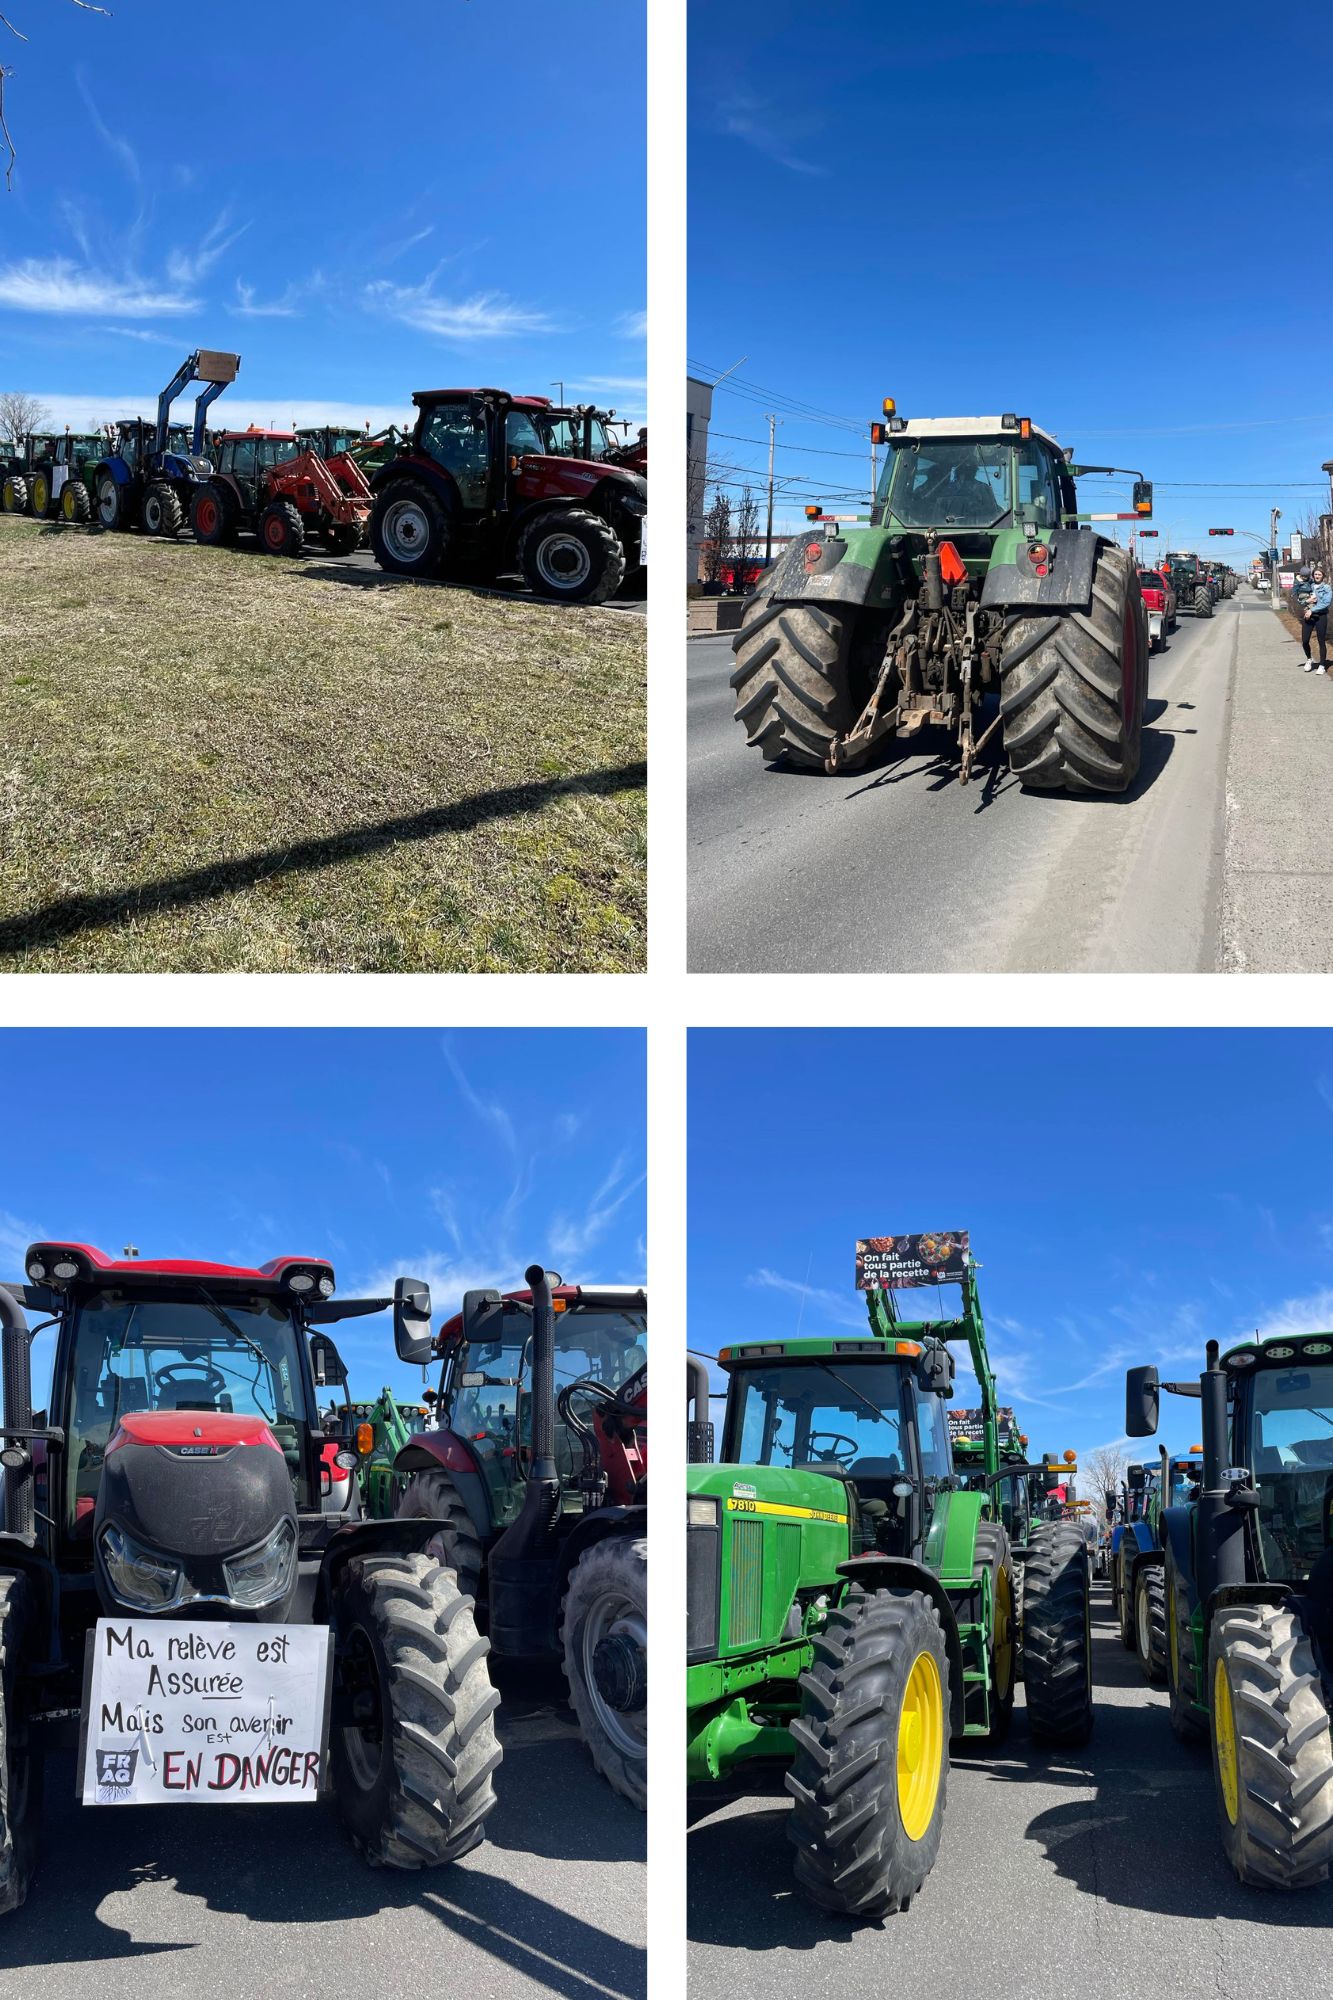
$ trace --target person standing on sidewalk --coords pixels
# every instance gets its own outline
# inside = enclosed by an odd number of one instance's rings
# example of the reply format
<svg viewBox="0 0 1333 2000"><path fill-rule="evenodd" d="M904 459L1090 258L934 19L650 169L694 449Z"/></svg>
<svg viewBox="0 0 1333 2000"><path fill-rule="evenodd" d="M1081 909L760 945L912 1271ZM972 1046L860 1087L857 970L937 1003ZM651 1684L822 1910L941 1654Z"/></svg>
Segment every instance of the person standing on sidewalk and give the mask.
<svg viewBox="0 0 1333 2000"><path fill-rule="evenodd" d="M1306 658L1305 672L1315 671L1322 675L1326 672L1329 610L1333 605L1333 588L1326 579L1323 567L1316 565L1313 571L1311 592L1302 609L1302 643ZM1318 662L1312 655L1311 639L1318 641Z"/></svg>

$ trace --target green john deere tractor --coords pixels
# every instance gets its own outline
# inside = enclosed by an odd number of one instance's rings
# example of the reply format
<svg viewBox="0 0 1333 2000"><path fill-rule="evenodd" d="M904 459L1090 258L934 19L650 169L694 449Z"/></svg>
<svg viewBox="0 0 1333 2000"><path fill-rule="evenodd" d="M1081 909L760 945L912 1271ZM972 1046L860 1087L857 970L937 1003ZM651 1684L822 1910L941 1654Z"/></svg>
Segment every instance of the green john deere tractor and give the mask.
<svg viewBox="0 0 1333 2000"><path fill-rule="evenodd" d="M871 430L889 448L869 519L846 524L808 507L809 531L794 538L749 600L734 644L736 717L766 759L833 772L857 769L882 738L912 736L930 724L945 727L958 742L962 783L986 740L999 729L1011 769L1029 789L1120 793L1137 774L1149 654L1148 620L1130 552L1084 524L1150 518L1152 485L1134 474L1132 514L1079 514L1075 477L1117 468L1076 466L1053 437L1019 415L902 420L886 398L886 423Z"/></svg>
<svg viewBox="0 0 1333 2000"><path fill-rule="evenodd" d="M1207 1342L1204 1370L1196 1381L1161 1383L1153 1366L1128 1371L1125 1428L1132 1437L1156 1433L1161 1389L1201 1400L1201 1476L1190 1497L1162 1508L1158 1524L1165 1603L1166 1675L1171 1726L1184 1742L1210 1736L1220 1830L1227 1857L1242 1883L1291 1890L1327 1882L1333 1861L1333 1332L1248 1338L1222 1354L1216 1341Z"/></svg>
<svg viewBox="0 0 1333 2000"><path fill-rule="evenodd" d="M858 1285L868 1293L866 1333L732 1345L717 1357L729 1380L720 1464L691 1463L687 1471L687 1775L692 1782L729 1779L754 1759L786 1762L797 1884L821 1907L860 1919L905 1908L934 1865L941 1834L951 1738L994 1747L1007 1735L1021 1666L1033 1736L1051 1743L1082 1744L1092 1727L1087 1551L1077 1526L1023 1519L1021 1546L1007 1532L999 1501L1000 1486L1039 1469L1001 1459L995 1390L967 1234L870 1240L858 1247ZM970 1462L965 1487L951 1448L947 1407L955 1379L950 1341L965 1341L982 1394L982 1467ZM895 1288L943 1283L961 1286L961 1316L912 1323L897 1318ZM1016 1573L1025 1576L1023 1625L1015 1620Z"/></svg>

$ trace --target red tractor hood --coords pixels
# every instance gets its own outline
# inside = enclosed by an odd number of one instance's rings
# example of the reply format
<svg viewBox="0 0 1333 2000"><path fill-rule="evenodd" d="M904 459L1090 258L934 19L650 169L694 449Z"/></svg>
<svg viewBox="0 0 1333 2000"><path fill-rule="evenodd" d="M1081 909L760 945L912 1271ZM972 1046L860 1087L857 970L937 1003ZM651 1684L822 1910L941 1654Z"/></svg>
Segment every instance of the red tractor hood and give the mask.
<svg viewBox="0 0 1333 2000"><path fill-rule="evenodd" d="M559 455L524 454L520 457L517 478L518 491L527 498L547 498L559 496L582 497L604 480L624 481L632 490L646 493L646 482L641 475L622 465L596 461L583 461Z"/></svg>
<svg viewBox="0 0 1333 2000"><path fill-rule="evenodd" d="M201 1456L212 1455L240 1446L267 1446L281 1454L281 1447L265 1420L257 1416L240 1416L208 1411L127 1412L119 1417L117 1428L106 1447L106 1455L128 1444L174 1448L190 1447Z"/></svg>

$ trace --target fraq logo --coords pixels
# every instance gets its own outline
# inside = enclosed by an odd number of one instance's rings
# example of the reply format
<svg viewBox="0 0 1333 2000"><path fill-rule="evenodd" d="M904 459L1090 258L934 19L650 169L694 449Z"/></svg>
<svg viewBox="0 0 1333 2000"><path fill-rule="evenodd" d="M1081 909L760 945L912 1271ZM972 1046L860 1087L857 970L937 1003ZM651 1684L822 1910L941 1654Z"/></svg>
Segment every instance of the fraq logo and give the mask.
<svg viewBox="0 0 1333 2000"><path fill-rule="evenodd" d="M97 1783L99 1788L130 1789L133 1785L139 1750L137 1746L125 1749L97 1750Z"/></svg>

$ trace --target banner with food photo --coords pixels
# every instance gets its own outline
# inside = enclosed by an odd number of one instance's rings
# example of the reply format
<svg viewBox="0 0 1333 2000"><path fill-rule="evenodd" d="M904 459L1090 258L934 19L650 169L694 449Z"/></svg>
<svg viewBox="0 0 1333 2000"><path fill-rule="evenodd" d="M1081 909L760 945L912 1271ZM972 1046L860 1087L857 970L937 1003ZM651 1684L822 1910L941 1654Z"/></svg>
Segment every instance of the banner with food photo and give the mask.
<svg viewBox="0 0 1333 2000"><path fill-rule="evenodd" d="M961 1281L965 1274L970 1247L967 1230L860 1239L856 1245L856 1287L862 1291L887 1290Z"/></svg>

